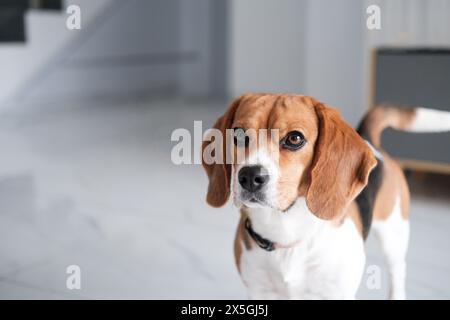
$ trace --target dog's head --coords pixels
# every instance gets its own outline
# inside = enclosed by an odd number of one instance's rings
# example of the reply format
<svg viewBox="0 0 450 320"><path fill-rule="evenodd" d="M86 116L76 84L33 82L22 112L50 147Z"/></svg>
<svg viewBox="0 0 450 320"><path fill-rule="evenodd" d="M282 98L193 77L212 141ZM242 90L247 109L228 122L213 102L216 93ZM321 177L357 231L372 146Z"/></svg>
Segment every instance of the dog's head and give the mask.
<svg viewBox="0 0 450 320"><path fill-rule="evenodd" d="M352 128L347 125L336 111L310 97L293 95L263 94L247 94L235 100L222 117L215 122L214 128L220 130L225 140L227 129L234 129L232 143L223 143L219 157L237 159L243 154L243 160L228 164L225 160L221 163L203 164L209 179L207 202L214 207L219 207L225 204L229 197L231 187L235 204L240 207L268 207L281 211L287 211L299 197L304 197L309 210L319 218L328 220L340 215L351 201L355 198L366 184L371 170L376 165L376 161L369 147ZM210 146L211 141L204 141L202 151Z"/></svg>

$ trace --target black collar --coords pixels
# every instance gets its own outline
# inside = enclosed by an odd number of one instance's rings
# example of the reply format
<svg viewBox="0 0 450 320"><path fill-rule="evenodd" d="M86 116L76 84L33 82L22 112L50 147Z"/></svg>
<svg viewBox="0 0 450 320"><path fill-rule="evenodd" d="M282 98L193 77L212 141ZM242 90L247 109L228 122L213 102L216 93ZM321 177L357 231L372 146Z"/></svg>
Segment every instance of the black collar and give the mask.
<svg viewBox="0 0 450 320"><path fill-rule="evenodd" d="M271 251L275 250L275 243L269 240L264 238L253 230L251 226L250 220L247 218L245 222L245 227L247 231L251 237L258 245L258 246L267 251Z"/></svg>

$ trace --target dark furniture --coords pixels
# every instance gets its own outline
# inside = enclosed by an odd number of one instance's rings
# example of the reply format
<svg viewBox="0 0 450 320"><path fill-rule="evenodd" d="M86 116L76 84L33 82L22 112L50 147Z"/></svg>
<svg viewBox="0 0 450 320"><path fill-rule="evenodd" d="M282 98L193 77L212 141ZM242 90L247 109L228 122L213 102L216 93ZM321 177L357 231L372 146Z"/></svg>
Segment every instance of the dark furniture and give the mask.
<svg viewBox="0 0 450 320"><path fill-rule="evenodd" d="M408 106L417 106L450 111L450 49L440 49L420 48L414 49L380 48L374 51L373 60L372 105L385 102ZM450 133L411 133L399 132L392 129L387 129L382 136L382 147L396 158L404 168L415 170L450 173Z"/></svg>

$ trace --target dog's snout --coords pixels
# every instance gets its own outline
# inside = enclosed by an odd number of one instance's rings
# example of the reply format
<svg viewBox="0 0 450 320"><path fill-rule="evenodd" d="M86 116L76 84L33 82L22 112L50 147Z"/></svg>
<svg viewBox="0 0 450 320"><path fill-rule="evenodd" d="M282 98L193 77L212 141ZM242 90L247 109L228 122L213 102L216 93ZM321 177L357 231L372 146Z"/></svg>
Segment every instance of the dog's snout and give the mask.
<svg viewBox="0 0 450 320"><path fill-rule="evenodd" d="M264 167L260 166L247 166L240 169L238 176L238 180L240 185L246 190L252 192L259 191L265 185L266 185L269 180L269 176L267 171Z"/></svg>

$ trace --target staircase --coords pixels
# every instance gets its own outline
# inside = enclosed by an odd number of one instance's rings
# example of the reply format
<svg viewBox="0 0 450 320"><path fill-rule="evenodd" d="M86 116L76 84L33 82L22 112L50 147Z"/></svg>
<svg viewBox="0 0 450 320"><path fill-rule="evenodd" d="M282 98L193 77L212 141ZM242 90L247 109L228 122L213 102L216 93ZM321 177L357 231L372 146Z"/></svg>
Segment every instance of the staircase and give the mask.
<svg viewBox="0 0 450 320"><path fill-rule="evenodd" d="M226 86L225 64L227 57L224 42L226 30L226 19L219 19L225 10L225 1L193 0L170 0L166 1L134 0L65 0L58 11L54 2L52 8L34 5L22 6L24 27L20 28L22 16L18 15L8 26L10 30L0 43L0 115L13 111L54 107L58 108L68 106L73 102L95 99L113 101L118 99L148 96L170 97L179 96L204 98L222 92ZM81 30L69 30L66 26L67 15L66 8L72 4L79 5L81 13Z"/></svg>
<svg viewBox="0 0 450 320"><path fill-rule="evenodd" d="M80 5L81 12L82 29L90 23L112 0L30 0L0 0L0 111L13 101L17 92L38 72L55 59L62 48L75 39L81 31L66 29L66 23L67 16L65 8L71 4Z"/></svg>
<svg viewBox="0 0 450 320"><path fill-rule="evenodd" d="M25 25L25 13L30 9L60 11L62 10L62 1L60 0L0 0L0 42L26 42Z"/></svg>

